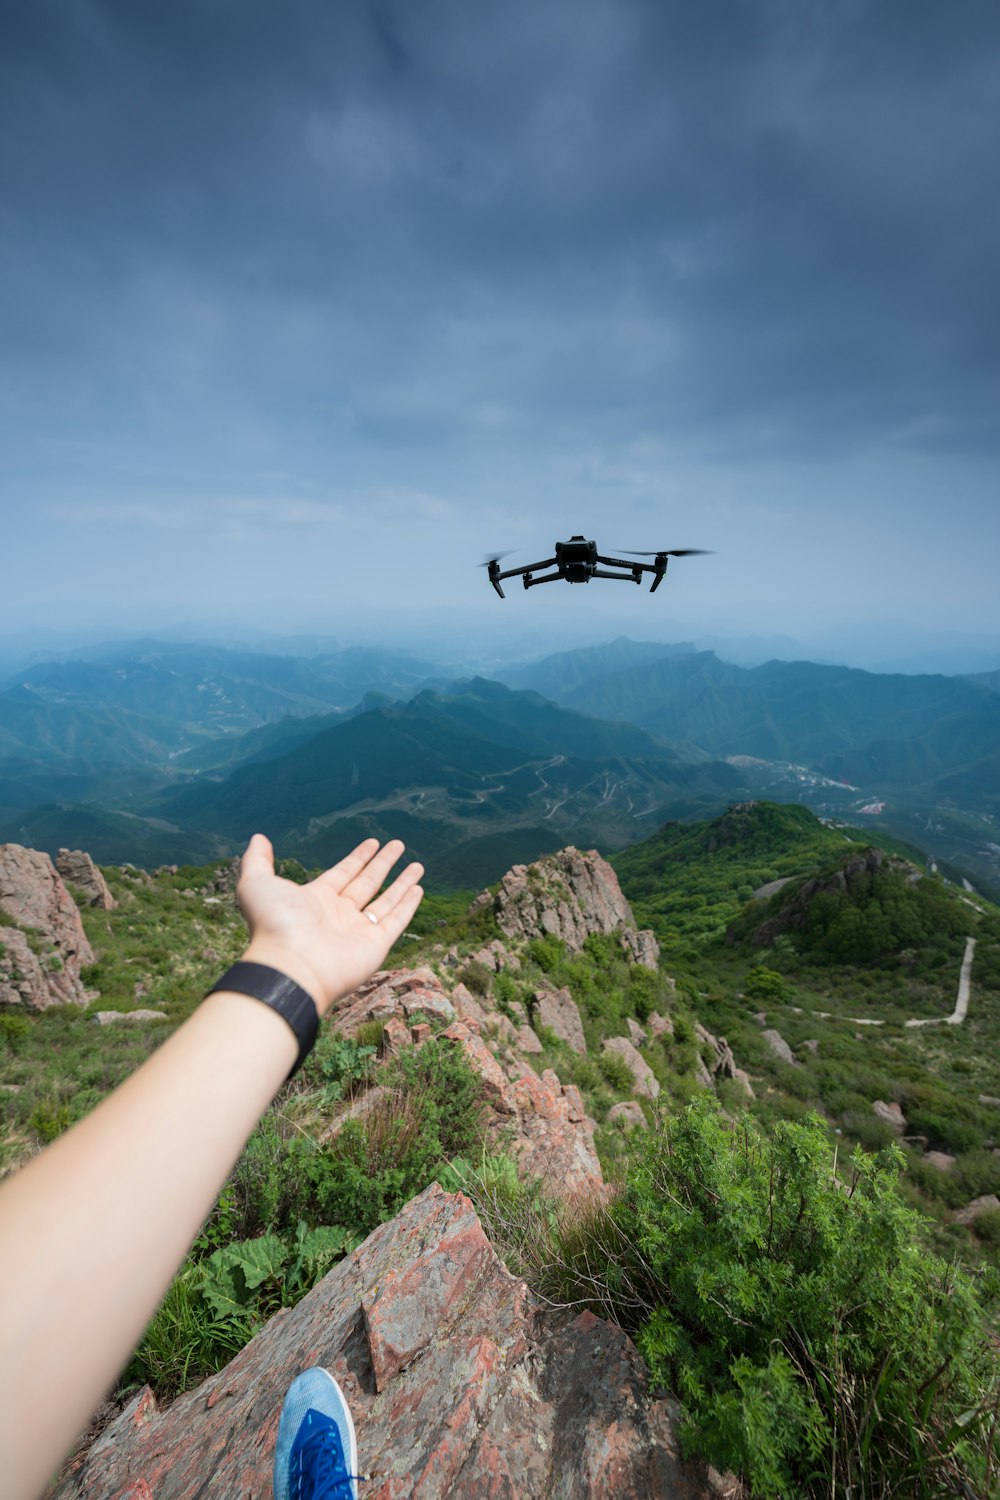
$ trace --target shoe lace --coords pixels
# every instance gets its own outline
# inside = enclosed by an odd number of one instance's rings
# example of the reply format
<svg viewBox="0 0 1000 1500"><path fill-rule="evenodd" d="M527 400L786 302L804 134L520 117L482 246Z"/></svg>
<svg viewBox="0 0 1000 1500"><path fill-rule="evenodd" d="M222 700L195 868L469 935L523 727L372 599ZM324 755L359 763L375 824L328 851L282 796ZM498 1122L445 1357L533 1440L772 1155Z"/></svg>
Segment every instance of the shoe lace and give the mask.
<svg viewBox="0 0 1000 1500"><path fill-rule="evenodd" d="M318 1423L299 1448L292 1478L291 1492L295 1500L355 1500L354 1481L364 1480L367 1476L349 1474L339 1435L334 1424Z"/></svg>

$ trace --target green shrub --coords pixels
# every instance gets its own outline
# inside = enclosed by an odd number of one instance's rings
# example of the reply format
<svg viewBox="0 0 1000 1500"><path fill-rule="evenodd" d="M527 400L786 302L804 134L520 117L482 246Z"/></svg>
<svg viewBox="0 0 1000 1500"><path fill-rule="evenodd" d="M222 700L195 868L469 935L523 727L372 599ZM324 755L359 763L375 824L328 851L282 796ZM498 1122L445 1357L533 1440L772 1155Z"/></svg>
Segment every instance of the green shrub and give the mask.
<svg viewBox="0 0 1000 1500"><path fill-rule="evenodd" d="M611 1212L625 1245L636 1247L630 1264L613 1269L618 1285L641 1286L648 1311L638 1339L656 1381L678 1392L685 1406L684 1441L689 1449L748 1477L755 1496L901 1495L926 1497L978 1488L986 1473L991 1373L982 1307L968 1275L917 1248L920 1221L895 1192L902 1155L895 1146L876 1156L854 1155L851 1192L840 1191L833 1183L831 1142L825 1125L814 1116L800 1124L780 1122L768 1140L746 1115L728 1130L708 1099L695 1103L639 1142L625 1191ZM624 1308L621 1317L635 1325L635 1312ZM983 1282L994 1299L998 1285Z"/></svg>
<svg viewBox="0 0 1000 1500"><path fill-rule="evenodd" d="M0 1018L0 1041L13 1053L18 1053L31 1034L32 1028L31 1021L26 1017L14 1014L2 1014Z"/></svg>
<svg viewBox="0 0 1000 1500"><path fill-rule="evenodd" d="M774 970L763 966L757 966L749 971L743 983L743 991L747 998L761 1003L774 1002L779 1003L785 1001L791 993L791 989L784 977Z"/></svg>
<svg viewBox="0 0 1000 1500"><path fill-rule="evenodd" d="M606 1081L615 1089L620 1092L629 1093L633 1092L635 1080L627 1063L621 1056L614 1052L601 1052L598 1064L601 1072Z"/></svg>
<svg viewBox="0 0 1000 1500"><path fill-rule="evenodd" d="M455 973L457 981L462 982L472 993L482 997L488 995L493 975L480 960L471 960Z"/></svg>

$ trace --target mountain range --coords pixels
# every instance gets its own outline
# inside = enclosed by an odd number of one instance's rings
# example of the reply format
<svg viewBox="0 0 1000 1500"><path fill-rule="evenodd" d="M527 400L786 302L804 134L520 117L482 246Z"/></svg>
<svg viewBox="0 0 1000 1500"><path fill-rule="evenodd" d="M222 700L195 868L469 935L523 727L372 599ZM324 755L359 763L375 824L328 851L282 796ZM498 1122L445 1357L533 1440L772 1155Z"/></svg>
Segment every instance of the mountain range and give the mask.
<svg viewBox="0 0 1000 1500"><path fill-rule="evenodd" d="M446 885L495 878L507 864L573 841L620 849L648 833L658 819L703 816L745 796L805 803L827 819L877 827L965 870L985 889L1000 889L1000 700L994 673L971 678L882 674L807 662L771 662L747 669L687 646L619 640L505 668L497 677L455 680L454 668L401 653L357 647L303 658L143 641L80 660L38 663L0 687L0 837L51 848L82 841L101 859L181 862L231 854L255 827L265 827L304 862L321 863L353 837L400 835Z"/></svg>

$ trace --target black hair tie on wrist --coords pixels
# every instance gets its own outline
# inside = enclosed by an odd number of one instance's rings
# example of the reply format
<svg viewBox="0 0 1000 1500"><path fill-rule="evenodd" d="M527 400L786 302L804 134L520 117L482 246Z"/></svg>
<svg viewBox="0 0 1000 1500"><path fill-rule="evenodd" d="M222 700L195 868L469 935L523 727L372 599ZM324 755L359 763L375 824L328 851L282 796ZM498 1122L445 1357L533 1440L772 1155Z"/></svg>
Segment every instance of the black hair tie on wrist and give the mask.
<svg viewBox="0 0 1000 1500"><path fill-rule="evenodd" d="M219 991L230 991L249 996L264 1003L281 1015L295 1033L299 1046L298 1057L286 1081L294 1076L315 1044L319 1025L318 1007L310 995L292 979L276 969L250 961L240 961L229 968L213 986L209 994Z"/></svg>

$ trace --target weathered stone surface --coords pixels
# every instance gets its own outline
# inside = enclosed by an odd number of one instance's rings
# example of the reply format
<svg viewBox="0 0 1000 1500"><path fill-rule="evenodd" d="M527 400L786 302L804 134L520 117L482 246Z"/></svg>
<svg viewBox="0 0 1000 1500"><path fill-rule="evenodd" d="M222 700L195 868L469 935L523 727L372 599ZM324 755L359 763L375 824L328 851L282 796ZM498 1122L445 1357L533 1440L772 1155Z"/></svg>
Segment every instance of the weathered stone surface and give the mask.
<svg viewBox="0 0 1000 1500"><path fill-rule="evenodd" d="M391 1016L384 1024L381 1047L381 1055L387 1058L398 1057L403 1050L412 1045L414 1039L408 1026L397 1016Z"/></svg>
<svg viewBox="0 0 1000 1500"><path fill-rule="evenodd" d="M112 1025L118 1023L126 1023L137 1024L149 1021L169 1020L165 1012L151 1009L138 1009L126 1012L111 1010L95 1012L93 1019L98 1025Z"/></svg>
<svg viewBox="0 0 1000 1500"><path fill-rule="evenodd" d="M978 1095L978 1101L981 1105L993 1107L1000 1107L1000 1097L991 1096L983 1094Z"/></svg>
<svg viewBox="0 0 1000 1500"><path fill-rule="evenodd" d="M613 1105L608 1113L608 1123L619 1124L624 1128L644 1127L647 1123L641 1106L638 1101L622 1101Z"/></svg>
<svg viewBox="0 0 1000 1500"><path fill-rule="evenodd" d="M956 1161L956 1157L947 1153L933 1150L925 1152L923 1160L941 1172L950 1172Z"/></svg>
<svg viewBox="0 0 1000 1500"><path fill-rule="evenodd" d="M450 1000L459 1019L476 1021L481 1028L486 1023L487 1011L483 1005L463 983L457 983L450 994Z"/></svg>
<svg viewBox="0 0 1000 1500"><path fill-rule="evenodd" d="M907 1121L899 1104L880 1100L875 1100L872 1106L873 1111L877 1118L887 1125L895 1132L901 1136L907 1128Z"/></svg>
<svg viewBox="0 0 1000 1500"><path fill-rule="evenodd" d="M568 988L562 988L557 991L538 990L533 997L532 1008L535 1027L546 1027L579 1054L584 1055L587 1050L582 1022L578 1008Z"/></svg>
<svg viewBox="0 0 1000 1500"><path fill-rule="evenodd" d="M808 1051L817 1056L819 1049L819 1039L809 1038L800 1043L800 1048Z"/></svg>
<svg viewBox="0 0 1000 1500"><path fill-rule="evenodd" d="M673 1023L670 1017L654 1012L649 1017L647 1023L651 1034L655 1039L665 1035L673 1037L674 1031Z"/></svg>
<svg viewBox="0 0 1000 1500"><path fill-rule="evenodd" d="M526 1055L539 1055L543 1050L542 1044L530 1025L524 1025L517 1028L517 1039L515 1044L518 1051Z"/></svg>
<svg viewBox="0 0 1000 1500"><path fill-rule="evenodd" d="M467 1061L483 1082L485 1093L493 1108L505 1114L514 1114L516 1109L509 1082L499 1065L481 1038L469 1029L465 1023L457 1021L440 1034L443 1040L451 1041L461 1047Z"/></svg>
<svg viewBox="0 0 1000 1500"><path fill-rule="evenodd" d="M519 1076L513 1079L511 1087L517 1115L517 1128L509 1148L518 1159L526 1175L540 1177L550 1190L560 1195L592 1194L603 1186L603 1179L593 1140L593 1124L585 1116L579 1094L574 1088L568 1097L555 1072L547 1068L540 1078L527 1063L522 1063ZM501 1118L491 1132L499 1146L505 1123Z"/></svg>
<svg viewBox="0 0 1000 1500"><path fill-rule="evenodd" d="M409 1019L421 1014L440 1020L451 1021L457 1018L455 1009L438 982L435 988L424 986L409 990L401 997L401 1007L405 1016Z"/></svg>
<svg viewBox="0 0 1000 1500"><path fill-rule="evenodd" d="M653 1100L660 1094L660 1086L649 1066L629 1040L624 1037L605 1039L602 1045L602 1050L615 1054L623 1058L633 1075L635 1092Z"/></svg>
<svg viewBox="0 0 1000 1500"><path fill-rule="evenodd" d="M92 997L80 980L81 967L94 962L94 956L82 927L79 911L48 855L12 843L0 845L0 909L20 927L34 929L43 948L52 952L35 955L23 933L18 936L17 928L3 928L0 941L5 951L0 957L0 997L7 1003L43 1009L52 1004L87 1004Z"/></svg>
<svg viewBox="0 0 1000 1500"><path fill-rule="evenodd" d="M414 1043L419 1046L425 1041L429 1039L432 1034L432 1029L429 1023L421 1022L410 1026L410 1034ZM471 1029L474 1026L473 1022L469 1021L468 1024Z"/></svg>
<svg viewBox="0 0 1000 1500"><path fill-rule="evenodd" d="M630 1039L636 1047L640 1047L646 1043L648 1039L647 1033L639 1023L633 1017L628 1017L626 1021Z"/></svg>
<svg viewBox="0 0 1000 1500"><path fill-rule="evenodd" d="M64 880L81 892L90 906L106 910L114 909L117 905L104 877L88 853L60 848L56 862L56 869Z"/></svg>
<svg viewBox="0 0 1000 1500"><path fill-rule="evenodd" d="M789 1045L777 1030L766 1028L763 1032L763 1038L774 1055L782 1061L793 1066L799 1065Z"/></svg>
<svg viewBox="0 0 1000 1500"><path fill-rule="evenodd" d="M955 1213L955 1221L964 1225L972 1225L980 1215L991 1210L1000 1209L1000 1199L995 1195L983 1195L973 1200L963 1208Z"/></svg>
<svg viewBox="0 0 1000 1500"><path fill-rule="evenodd" d="M756 1097L749 1074L744 1070L737 1067L732 1074L733 1078L742 1088L747 1098L752 1099Z"/></svg>
<svg viewBox="0 0 1000 1500"><path fill-rule="evenodd" d="M730 1078L735 1077L737 1071L734 1056L726 1038L717 1037L699 1023L695 1023L695 1036L700 1044L711 1049L711 1055L706 1062L707 1069L713 1080L721 1077Z"/></svg>
<svg viewBox="0 0 1000 1500"><path fill-rule="evenodd" d="M316 1364L331 1370L350 1402L358 1437L359 1470L371 1476L363 1492L371 1500L536 1500L553 1496L587 1500L706 1500L723 1492L704 1467L679 1458L671 1402L651 1397L642 1360L624 1332L586 1312L544 1311L490 1248L469 1201L433 1185L329 1273L294 1309L279 1312L228 1366L161 1410L146 1387L68 1465L49 1493L49 1500L191 1500L197 1494L227 1500L270 1496L275 1437L284 1392L299 1370Z"/></svg>
<svg viewBox="0 0 1000 1500"><path fill-rule="evenodd" d="M578 951L592 933L617 933L634 961L656 968L659 950L652 932L639 933L630 907L623 894L614 870L596 851L582 852L572 846L536 861L532 866L516 865L504 875L497 893L482 892L472 909L489 906L502 933L512 940L526 940L547 934L561 938L571 950Z"/></svg>

